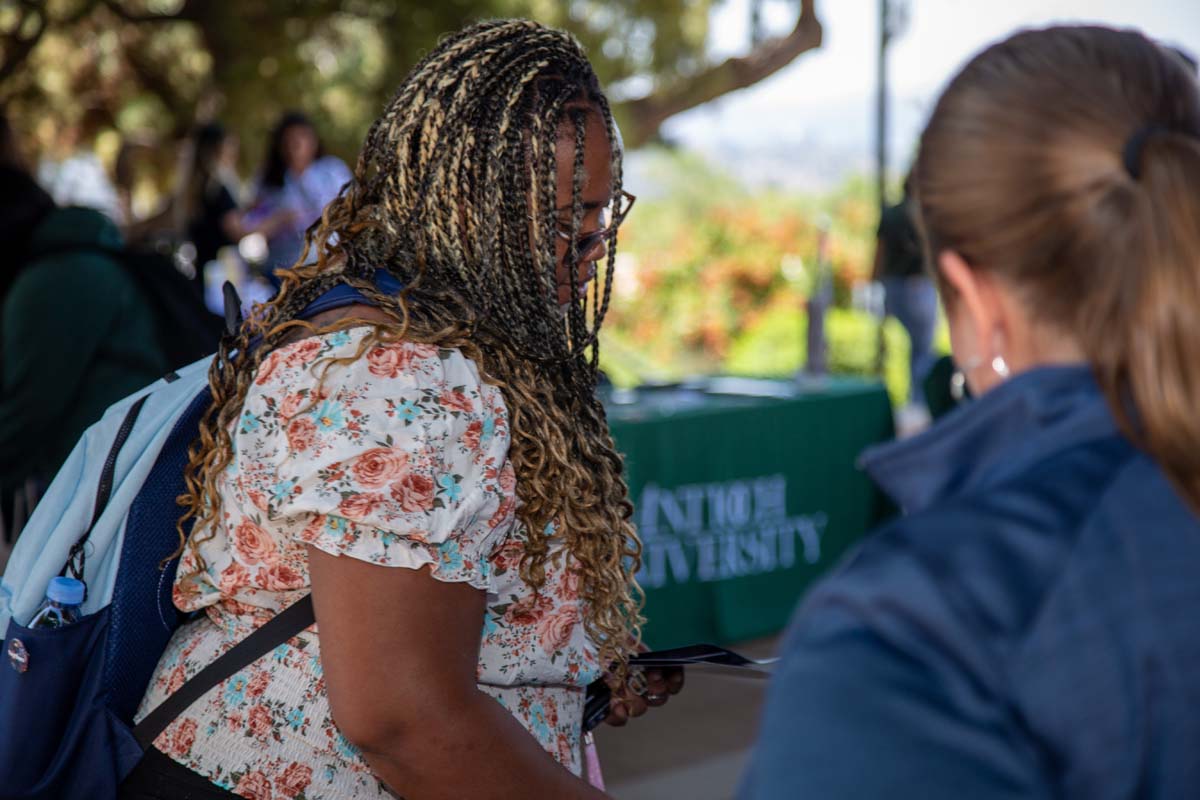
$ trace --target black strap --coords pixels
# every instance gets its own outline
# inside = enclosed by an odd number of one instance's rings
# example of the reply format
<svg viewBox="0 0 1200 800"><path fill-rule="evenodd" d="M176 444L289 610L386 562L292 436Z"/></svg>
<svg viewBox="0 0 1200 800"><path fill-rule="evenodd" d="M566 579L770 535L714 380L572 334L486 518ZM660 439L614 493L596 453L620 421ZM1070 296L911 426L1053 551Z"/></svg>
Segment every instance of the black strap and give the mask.
<svg viewBox="0 0 1200 800"><path fill-rule="evenodd" d="M131 433L139 414L149 395L143 395L130 407L117 432L102 468L97 488L97 492L92 519L87 529L70 549L68 559L59 575L65 575L69 569L74 578L84 582L84 571L86 558L85 547L94 528L108 504L114 483L116 463L120 452Z"/></svg>
<svg viewBox="0 0 1200 800"><path fill-rule="evenodd" d="M222 287L225 334L229 336L236 336L241 326L243 319L241 311L241 301L236 288L233 283L227 280Z"/></svg>
<svg viewBox="0 0 1200 800"><path fill-rule="evenodd" d="M310 626L315 620L311 596L308 595L278 614L195 675L146 716L132 731L143 749L148 749L153 742L172 721L209 690Z"/></svg>
<svg viewBox="0 0 1200 800"><path fill-rule="evenodd" d="M1157 123L1149 123L1136 130L1125 143L1122 152L1123 165L1130 176L1135 180L1140 179L1142 154L1148 139L1153 135L1171 132L1167 126Z"/></svg>

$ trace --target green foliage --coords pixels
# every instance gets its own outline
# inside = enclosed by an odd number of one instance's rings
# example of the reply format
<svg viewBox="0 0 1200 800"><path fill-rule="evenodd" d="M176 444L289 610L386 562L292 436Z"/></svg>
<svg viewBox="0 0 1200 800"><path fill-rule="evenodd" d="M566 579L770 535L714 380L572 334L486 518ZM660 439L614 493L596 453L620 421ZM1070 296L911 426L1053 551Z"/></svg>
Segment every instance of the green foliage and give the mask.
<svg viewBox="0 0 1200 800"><path fill-rule="evenodd" d="M0 97L39 154L62 146L60 132L79 121L88 107L102 110L109 130L146 143L170 142L183 136L197 119L220 118L242 138L244 168L257 167L264 135L283 110L298 108L314 116L330 150L350 162L356 157L363 135L409 69L442 36L478 20L499 17L528 17L573 31L586 46L600 76L618 100L631 89L640 93L696 68L705 60L710 12L721 0L450 0L434 3L410 0L47 0L43 10L50 24L16 71L0 82ZM0 35L35 26L35 12L0 2ZM0 51L0 69L14 53ZM173 160L168 156L162 168L167 173Z"/></svg>
<svg viewBox="0 0 1200 800"><path fill-rule="evenodd" d="M854 288L869 279L877 218L870 184L857 178L823 196L799 195L771 191L754 194L695 155L660 152L653 156L643 180L658 196L641 199L621 233L613 307L603 335L602 359L615 384L628 385L643 380L674 380L690 374L713 373L784 377L804 367L807 323L805 304L817 281L818 219L828 218L827 274L832 278L835 307L828 310L825 327L830 371L842 374L875 376L879 337L878 319L850 306ZM905 331L894 319L885 325L884 378L895 403L907 397L909 340Z"/></svg>

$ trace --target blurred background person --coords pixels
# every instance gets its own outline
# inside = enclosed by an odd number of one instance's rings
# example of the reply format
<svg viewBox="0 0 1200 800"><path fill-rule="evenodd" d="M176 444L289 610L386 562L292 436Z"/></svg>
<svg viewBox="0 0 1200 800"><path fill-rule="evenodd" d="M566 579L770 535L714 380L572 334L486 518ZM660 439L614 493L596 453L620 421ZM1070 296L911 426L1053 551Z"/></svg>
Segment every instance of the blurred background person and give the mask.
<svg viewBox="0 0 1200 800"><path fill-rule="evenodd" d="M239 140L216 121L198 127L193 137L191 162L179 202L172 211L177 215L177 227L195 247L196 280L202 282L205 266L216 259L221 248L236 245L243 238L255 232L272 237L291 227L296 217L295 212L288 208L280 208L268 216L255 218L252 225L250 216L240 208L241 183L237 173Z"/></svg>
<svg viewBox="0 0 1200 800"><path fill-rule="evenodd" d="M220 123L210 122L198 127L193 137L193 151L189 175L184 187L179 210L182 220L179 226L196 248L195 260L198 277L202 277L202 267L215 258L222 247L236 244L247 232L239 212L241 186L237 173L238 141L236 136L230 135Z"/></svg>
<svg viewBox="0 0 1200 800"><path fill-rule="evenodd" d="M110 404L164 375L166 361L156 342L152 312L130 275L108 252L122 247L121 235L111 219L95 209L79 207L59 208L28 172L15 135L6 115L0 110L0 250L6 255L0 264L0 496L3 500L4 539L12 541L46 483L52 478L85 428L98 419Z"/></svg>
<svg viewBox="0 0 1200 800"><path fill-rule="evenodd" d="M1132 29L1061 27L1021 32L979 54L955 77L938 102L921 140L913 186L949 318L954 357L977 399L920 437L878 448L864 457L864 466L907 514L873 535L804 601L785 643L742 797L920 798L1179 798L1200 796L1200 583L1200 374L1194 362L1200 347L1200 97L1183 62Z"/></svg>
<svg viewBox="0 0 1200 800"><path fill-rule="evenodd" d="M302 253L304 234L308 227L319 218L325 206L352 176L342 159L326 154L314 125L304 113L291 111L284 114L271 133L266 156L253 207L248 218L252 225L262 224L262 220L275 219L268 237L267 267L270 280L278 287L278 281L272 274L275 269L292 267Z"/></svg>
<svg viewBox="0 0 1200 800"><path fill-rule="evenodd" d="M97 139L108 123L105 113L98 108L88 108L78 122L63 129L55 156L44 158L38 165L37 180L59 206L78 206L96 209L120 226L126 221L117 190L95 148Z"/></svg>
<svg viewBox="0 0 1200 800"><path fill-rule="evenodd" d="M923 381L936 360L933 348L934 336L937 323L937 292L932 280L926 270L919 235L913 220L909 178L905 180L903 200L882 210L877 233L873 277L883 285L885 296L885 314L896 318L907 331L911 342L909 400L912 405L924 406Z"/></svg>

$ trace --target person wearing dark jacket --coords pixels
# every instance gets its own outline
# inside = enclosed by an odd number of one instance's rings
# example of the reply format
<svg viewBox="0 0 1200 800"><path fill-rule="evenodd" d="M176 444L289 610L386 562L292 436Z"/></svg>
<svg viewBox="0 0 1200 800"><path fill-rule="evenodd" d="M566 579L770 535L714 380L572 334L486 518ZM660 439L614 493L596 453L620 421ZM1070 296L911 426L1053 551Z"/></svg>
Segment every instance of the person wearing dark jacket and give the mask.
<svg viewBox="0 0 1200 800"><path fill-rule="evenodd" d="M129 274L105 250L121 248L121 236L113 223L101 213L87 208L58 208L23 167L8 122L0 114L0 253L0 398L0 498L3 502L4 538L12 540L41 489L50 481L84 430L113 403L165 374L166 361L155 341L153 313Z"/></svg>
<svg viewBox="0 0 1200 800"><path fill-rule="evenodd" d="M904 197L900 203L882 209L878 226L873 275L884 286L885 312L900 322L910 337L910 376L909 399L919 405L926 403L923 384L937 360L933 347L938 315L936 287L925 268L919 235L912 217L912 203L910 180L905 180Z"/></svg>
<svg viewBox="0 0 1200 800"><path fill-rule="evenodd" d="M1200 798L1200 372L1194 363L1200 344L1200 95L1183 63L1136 32L1091 27L1024 31L982 52L955 78L939 101L922 138L914 178L920 216L948 314L955 358L976 398L920 436L875 450L864 457L864 466L906 514L873 535L805 599L786 638L740 798L921 798L925 800Z"/></svg>

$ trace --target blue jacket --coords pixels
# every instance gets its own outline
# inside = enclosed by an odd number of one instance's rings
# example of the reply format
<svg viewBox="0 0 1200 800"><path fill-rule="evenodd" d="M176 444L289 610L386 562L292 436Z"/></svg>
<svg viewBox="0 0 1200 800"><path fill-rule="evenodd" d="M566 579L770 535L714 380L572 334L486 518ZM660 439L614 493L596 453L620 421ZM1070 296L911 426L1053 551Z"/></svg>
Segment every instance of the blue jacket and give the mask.
<svg viewBox="0 0 1200 800"><path fill-rule="evenodd" d="M914 439L877 448L863 459L868 472L899 504L906 515L871 536L801 604L783 646L783 661L769 693L759 742L741 789L740 798L905 798L971 800L1063 798L1200 798L1200 525L1157 465L1119 433L1097 385L1085 367L1041 368L1016 377Z"/></svg>

